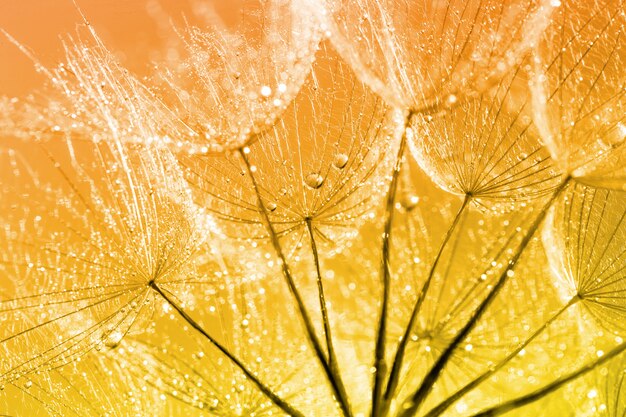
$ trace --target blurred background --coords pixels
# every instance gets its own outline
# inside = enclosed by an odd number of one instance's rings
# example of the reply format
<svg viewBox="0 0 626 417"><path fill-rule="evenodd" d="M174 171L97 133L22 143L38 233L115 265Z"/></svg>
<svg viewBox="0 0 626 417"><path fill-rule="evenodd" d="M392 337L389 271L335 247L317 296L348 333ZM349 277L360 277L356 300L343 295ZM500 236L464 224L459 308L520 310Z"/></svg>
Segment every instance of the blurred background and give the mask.
<svg viewBox="0 0 626 417"><path fill-rule="evenodd" d="M159 59L167 53L167 41L170 37L173 23L178 26L186 21L192 24L201 24L208 14L215 12L227 25L234 25L244 18L249 0L79 0L75 3L71 0L2 0L0 4L0 28L8 33L30 50L47 67L63 59L62 39L75 34L82 21L77 5L110 49L117 53L125 66L140 75L148 73L150 61ZM23 96L40 87L45 78L36 72L32 61L4 36L0 36L0 96Z"/></svg>

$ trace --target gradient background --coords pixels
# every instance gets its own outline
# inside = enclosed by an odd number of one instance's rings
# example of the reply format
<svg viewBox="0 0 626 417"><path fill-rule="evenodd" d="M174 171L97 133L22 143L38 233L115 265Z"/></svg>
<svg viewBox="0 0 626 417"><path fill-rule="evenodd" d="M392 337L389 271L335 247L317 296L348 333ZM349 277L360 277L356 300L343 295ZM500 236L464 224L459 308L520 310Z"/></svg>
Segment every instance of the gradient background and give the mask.
<svg viewBox="0 0 626 417"><path fill-rule="evenodd" d="M111 51L116 52L126 67L140 75L147 72L151 59L156 60L164 50L169 35L170 19L180 25L185 18L191 23L201 23L199 6L212 7L227 24L234 25L242 15L248 0L137 0L76 0L79 6ZM82 20L72 0L0 0L0 27L26 46L48 67L64 59L61 39L75 33ZM0 95L23 96L40 87L45 78L36 73L32 62L1 34L0 36Z"/></svg>

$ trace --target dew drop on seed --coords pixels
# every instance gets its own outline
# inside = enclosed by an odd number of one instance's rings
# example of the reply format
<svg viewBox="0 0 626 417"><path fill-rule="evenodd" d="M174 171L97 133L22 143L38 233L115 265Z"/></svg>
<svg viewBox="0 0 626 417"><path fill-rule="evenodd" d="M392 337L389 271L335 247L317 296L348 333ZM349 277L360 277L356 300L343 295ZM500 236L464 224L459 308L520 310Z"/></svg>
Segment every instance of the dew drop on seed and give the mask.
<svg viewBox="0 0 626 417"><path fill-rule="evenodd" d="M324 182L324 178L318 173L309 173L305 178L305 181L304 181L307 186L313 189L318 189L322 186Z"/></svg>
<svg viewBox="0 0 626 417"><path fill-rule="evenodd" d="M262 86L261 91L261 95L266 98L270 96L272 93L272 89L268 86Z"/></svg>
<svg viewBox="0 0 626 417"><path fill-rule="evenodd" d="M272 202L268 202L266 206L269 211L271 212L275 211L277 207L276 203Z"/></svg>
<svg viewBox="0 0 626 417"><path fill-rule="evenodd" d="M120 343L122 339L123 335L120 331L115 331L110 333L105 341L105 346L110 349L114 349L119 346Z"/></svg>
<svg viewBox="0 0 626 417"><path fill-rule="evenodd" d="M343 169L346 165L348 161L348 157L346 154L342 153L338 153L335 157L333 164L336 168L341 169Z"/></svg>

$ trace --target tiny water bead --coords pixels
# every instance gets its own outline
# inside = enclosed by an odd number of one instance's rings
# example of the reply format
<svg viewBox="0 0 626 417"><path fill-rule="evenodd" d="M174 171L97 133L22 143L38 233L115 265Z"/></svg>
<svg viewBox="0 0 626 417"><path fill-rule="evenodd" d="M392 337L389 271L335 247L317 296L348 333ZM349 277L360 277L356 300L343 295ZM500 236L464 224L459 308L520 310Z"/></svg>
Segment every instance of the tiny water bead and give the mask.
<svg viewBox="0 0 626 417"><path fill-rule="evenodd" d="M322 186L324 182L324 178L320 173L315 172L311 173L310 173L305 177L304 182L309 188L314 189L318 189Z"/></svg>
<svg viewBox="0 0 626 417"><path fill-rule="evenodd" d="M337 169L341 169L345 168L348 162L348 156L344 153L338 153L335 157L333 164Z"/></svg>
<svg viewBox="0 0 626 417"><path fill-rule="evenodd" d="M261 95L266 98L270 96L272 93L272 89L268 86L262 86L261 89Z"/></svg>
<svg viewBox="0 0 626 417"><path fill-rule="evenodd" d="M123 336L123 334L119 331L113 331L107 336L105 341L104 343L106 347L110 349L114 349L118 347L122 340Z"/></svg>

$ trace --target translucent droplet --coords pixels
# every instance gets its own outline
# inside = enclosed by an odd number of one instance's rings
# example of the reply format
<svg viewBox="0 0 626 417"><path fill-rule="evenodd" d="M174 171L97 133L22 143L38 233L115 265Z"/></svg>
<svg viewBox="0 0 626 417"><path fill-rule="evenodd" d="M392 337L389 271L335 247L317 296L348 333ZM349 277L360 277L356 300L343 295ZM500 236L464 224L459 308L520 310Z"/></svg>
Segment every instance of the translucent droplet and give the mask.
<svg viewBox="0 0 626 417"><path fill-rule="evenodd" d="M33 383L31 380L28 380L24 385L25 388L28 389L32 387Z"/></svg>
<svg viewBox="0 0 626 417"><path fill-rule="evenodd" d="M107 337L105 341L105 346L110 349L114 349L119 346L120 343L123 337L122 333L118 331L112 331Z"/></svg>
<svg viewBox="0 0 626 417"><path fill-rule="evenodd" d="M342 153L338 153L335 157L333 164L336 168L341 169L343 169L346 165L348 161L348 157L346 154Z"/></svg>
<svg viewBox="0 0 626 417"><path fill-rule="evenodd" d="M261 95L264 97L269 97L272 93L272 89L268 86L262 86L261 91Z"/></svg>
<svg viewBox="0 0 626 417"><path fill-rule="evenodd" d="M318 173L310 173L305 177L305 181L304 181L307 186L313 189L318 189L322 186L324 182L324 178Z"/></svg>
<svg viewBox="0 0 626 417"><path fill-rule="evenodd" d="M403 197L402 206L408 211L412 211L410 210L416 209L415 208L419 202L419 196L415 195L407 195Z"/></svg>
<svg viewBox="0 0 626 417"><path fill-rule="evenodd" d="M276 203L272 202L270 202L266 204L266 208L271 212L275 211L277 207Z"/></svg>

